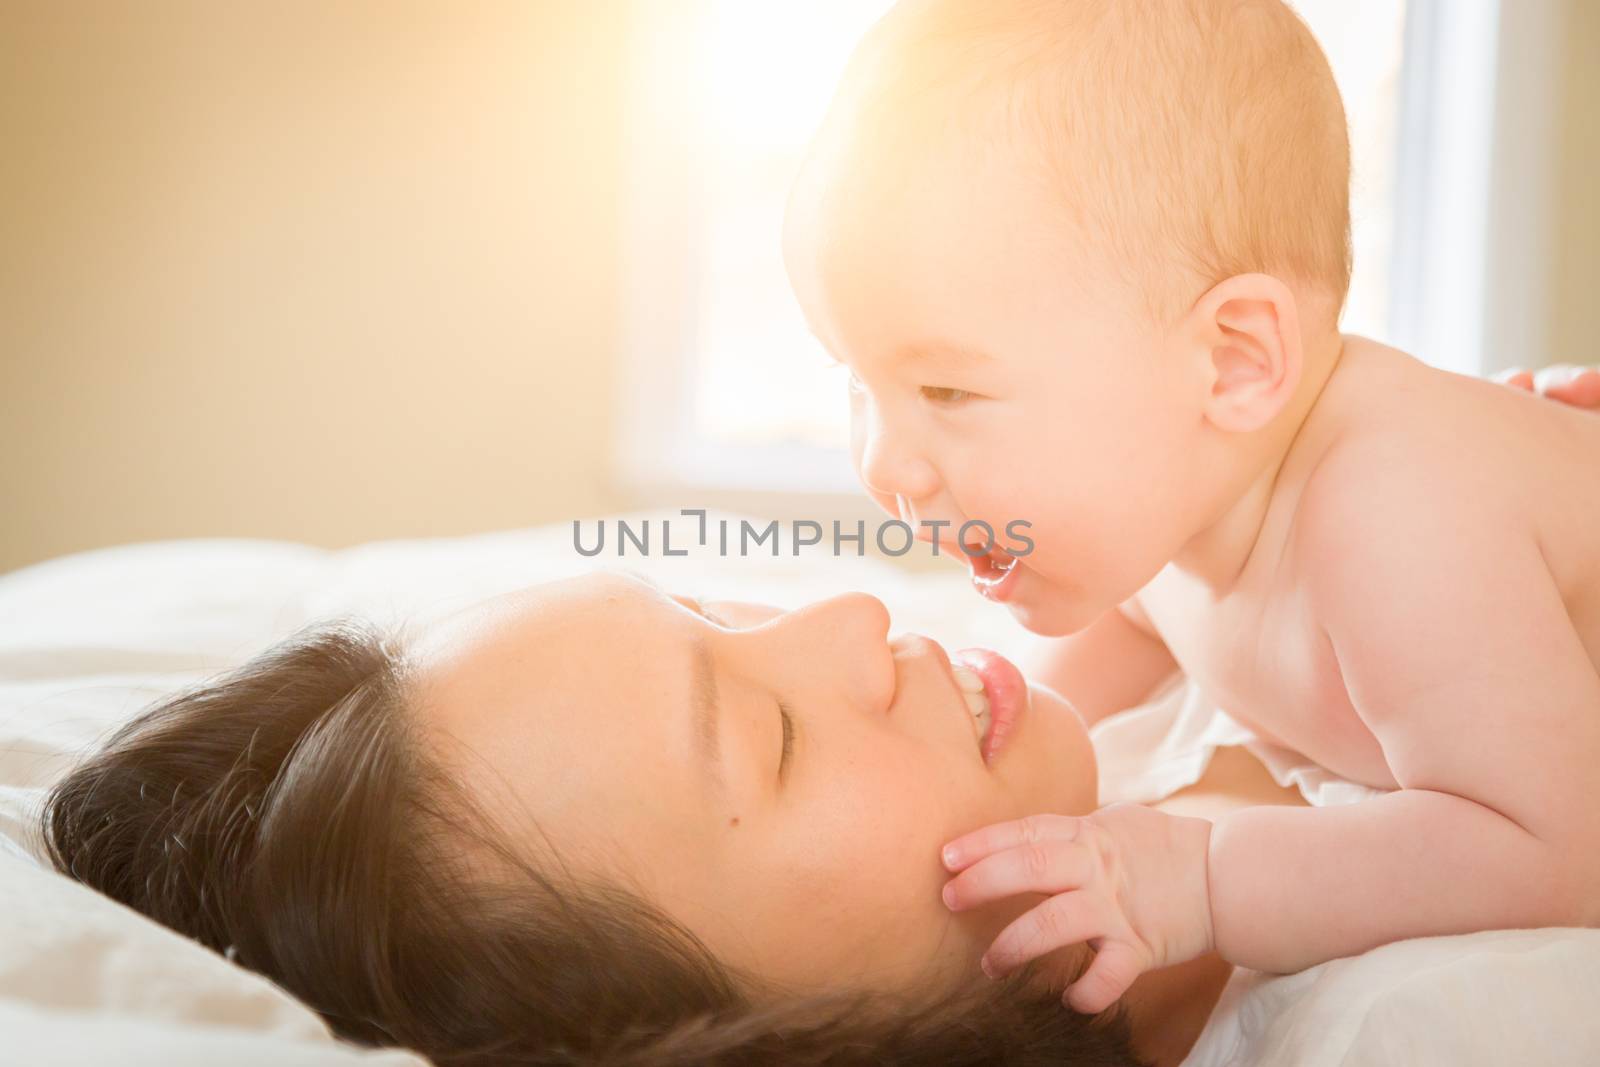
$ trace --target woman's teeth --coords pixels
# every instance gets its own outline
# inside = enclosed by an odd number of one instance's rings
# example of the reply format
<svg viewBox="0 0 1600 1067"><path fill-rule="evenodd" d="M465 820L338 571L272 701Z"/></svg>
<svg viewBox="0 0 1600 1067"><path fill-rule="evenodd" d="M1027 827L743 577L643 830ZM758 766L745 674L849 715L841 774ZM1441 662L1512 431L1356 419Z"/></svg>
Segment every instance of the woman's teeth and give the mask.
<svg viewBox="0 0 1600 1067"><path fill-rule="evenodd" d="M952 671L968 708L978 725L980 742L986 736L991 724L990 706L981 677L974 671L964 665L952 665Z"/></svg>

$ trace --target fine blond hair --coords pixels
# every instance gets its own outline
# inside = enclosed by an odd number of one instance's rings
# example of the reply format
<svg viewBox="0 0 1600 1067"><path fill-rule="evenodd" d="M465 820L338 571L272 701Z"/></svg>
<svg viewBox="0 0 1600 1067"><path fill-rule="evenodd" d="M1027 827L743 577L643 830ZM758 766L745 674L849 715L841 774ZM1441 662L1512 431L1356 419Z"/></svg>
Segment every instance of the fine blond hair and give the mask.
<svg viewBox="0 0 1600 1067"><path fill-rule="evenodd" d="M833 113L847 112L853 143L877 154L931 128L985 136L1037 156L1051 195L1085 243L1162 318L1180 314L1215 283L1241 273L1273 274L1338 315L1349 285L1349 143L1343 105L1326 57L1302 19L1281 0L904 0L874 28L852 61Z"/></svg>

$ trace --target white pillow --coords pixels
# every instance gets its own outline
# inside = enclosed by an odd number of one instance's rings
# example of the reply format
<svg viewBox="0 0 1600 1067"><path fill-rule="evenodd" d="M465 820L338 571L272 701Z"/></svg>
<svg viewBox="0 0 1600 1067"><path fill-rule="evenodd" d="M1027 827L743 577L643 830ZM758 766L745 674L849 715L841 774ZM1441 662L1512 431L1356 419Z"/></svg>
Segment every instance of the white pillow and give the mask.
<svg viewBox="0 0 1600 1067"><path fill-rule="evenodd" d="M404 1052L369 1053L335 1042L318 1017L270 982L242 970L175 933L14 852L0 853L0 1033L6 1062L40 1067L47 1064L269 1064L287 1067L337 1067L368 1063L424 1067L424 1059Z"/></svg>

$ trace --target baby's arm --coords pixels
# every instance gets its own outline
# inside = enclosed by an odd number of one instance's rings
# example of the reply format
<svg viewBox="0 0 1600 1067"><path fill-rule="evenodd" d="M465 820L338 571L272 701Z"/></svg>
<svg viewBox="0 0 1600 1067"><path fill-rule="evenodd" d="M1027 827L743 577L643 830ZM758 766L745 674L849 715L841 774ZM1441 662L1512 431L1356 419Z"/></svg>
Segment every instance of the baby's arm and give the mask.
<svg viewBox="0 0 1600 1067"><path fill-rule="evenodd" d="M1084 631L1051 641L1024 665L1028 678L1050 687L1072 703L1090 725L1113 713L1138 704L1179 668L1162 640L1145 621L1135 601L1121 607L1108 612Z"/></svg>
<svg viewBox="0 0 1600 1067"><path fill-rule="evenodd" d="M1290 970L1406 937L1496 928L1595 924L1600 918L1600 809L1592 779L1600 760L1600 680L1569 616L1510 480L1456 464L1433 463L1426 495L1417 493L1416 458L1404 467L1369 454L1320 473L1300 508L1297 553L1311 572L1305 586L1357 711L1380 741L1401 791L1365 804L1317 810L1255 809L1228 816L1213 827L1208 865L1213 937L1224 958L1262 970Z"/></svg>

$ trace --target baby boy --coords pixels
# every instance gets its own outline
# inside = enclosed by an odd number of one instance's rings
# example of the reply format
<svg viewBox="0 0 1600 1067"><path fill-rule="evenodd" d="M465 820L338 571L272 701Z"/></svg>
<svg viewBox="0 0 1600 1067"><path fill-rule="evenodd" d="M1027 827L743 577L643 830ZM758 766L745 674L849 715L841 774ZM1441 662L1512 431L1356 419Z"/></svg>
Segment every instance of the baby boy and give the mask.
<svg viewBox="0 0 1600 1067"><path fill-rule="evenodd" d="M1348 136L1329 65L1304 24L1279 0L906 0L861 46L792 196L784 241L789 274L815 334L851 370L855 459L862 482L887 509L913 520L1031 521L1034 552L1020 560L994 550L973 560L975 584L1036 633L1067 636L1052 680L1093 715L1132 703L1176 663L1238 721L1348 778L1392 791L1367 803L1324 809L1254 807L1212 823L1119 806L1082 819L1048 816L982 829L948 846L946 903L958 910L1029 892L1045 898L998 937L984 963L995 974L1065 944L1089 941L1097 956L1066 996L1079 1011L1104 1009L1143 971L1215 950L1234 964L1285 971L1407 937L1506 927L1598 924L1600 907L1600 417L1436 370L1396 350L1337 329L1349 277Z"/></svg>

